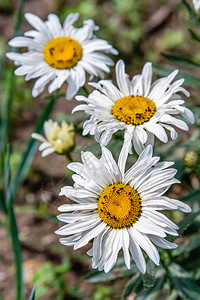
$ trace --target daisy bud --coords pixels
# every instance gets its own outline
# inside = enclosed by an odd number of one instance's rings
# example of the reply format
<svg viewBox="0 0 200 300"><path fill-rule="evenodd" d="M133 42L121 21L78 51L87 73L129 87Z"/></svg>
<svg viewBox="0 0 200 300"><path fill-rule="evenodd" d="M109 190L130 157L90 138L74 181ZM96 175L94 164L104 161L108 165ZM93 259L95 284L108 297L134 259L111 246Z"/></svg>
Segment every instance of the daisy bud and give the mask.
<svg viewBox="0 0 200 300"><path fill-rule="evenodd" d="M44 157L54 152L58 153L59 154L64 154L68 152L73 148L75 144L74 139L75 133L73 124L68 125L65 121L62 121L61 126L59 126L57 122L52 122L54 121L50 119L44 123L44 131L45 137L44 137L37 133L32 133L32 138L33 138L42 142L43 143L39 146L39 150L42 151L42 156Z"/></svg>
<svg viewBox="0 0 200 300"><path fill-rule="evenodd" d="M189 151L188 150L184 156L184 157L183 161L185 166L191 168L195 167L197 163L198 159L198 155L197 155L196 151L192 150Z"/></svg>

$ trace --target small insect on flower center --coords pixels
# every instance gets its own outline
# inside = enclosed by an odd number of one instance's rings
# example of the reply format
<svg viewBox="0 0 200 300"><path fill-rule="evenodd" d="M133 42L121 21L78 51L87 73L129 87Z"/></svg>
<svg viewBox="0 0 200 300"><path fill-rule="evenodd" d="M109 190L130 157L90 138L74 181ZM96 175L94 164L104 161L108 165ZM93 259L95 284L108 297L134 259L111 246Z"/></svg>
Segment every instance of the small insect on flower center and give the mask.
<svg viewBox="0 0 200 300"><path fill-rule="evenodd" d="M44 58L47 63L48 64L52 67L58 69L69 69L75 66L82 56L82 48L80 44L75 40L71 38L67 37L59 37L52 40L45 46L44 51Z"/></svg>
<svg viewBox="0 0 200 300"><path fill-rule="evenodd" d="M118 99L112 107L111 113L115 116L118 120L127 124L140 125L147 121L155 114L156 110L156 106L154 102L148 98L143 96L137 96L129 95Z"/></svg>
<svg viewBox="0 0 200 300"><path fill-rule="evenodd" d="M137 191L133 188L125 184L120 183L118 184L113 184L105 188L101 194L98 201L97 206L98 212L101 220L112 228L121 229L119 228L129 227L138 220L141 213L141 200L139 195Z"/></svg>

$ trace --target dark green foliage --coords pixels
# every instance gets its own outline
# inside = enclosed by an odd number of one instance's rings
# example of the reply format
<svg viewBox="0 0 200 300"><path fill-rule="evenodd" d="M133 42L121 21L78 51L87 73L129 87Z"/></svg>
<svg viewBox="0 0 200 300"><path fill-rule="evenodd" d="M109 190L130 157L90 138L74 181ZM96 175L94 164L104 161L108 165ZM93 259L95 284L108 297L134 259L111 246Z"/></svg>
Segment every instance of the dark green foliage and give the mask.
<svg viewBox="0 0 200 300"><path fill-rule="evenodd" d="M200 288L197 284L196 282L188 272L183 269L180 265L172 263L167 268L168 274L170 278L175 286L180 296L185 297L190 300L195 300L199 299L200 295Z"/></svg>
<svg viewBox="0 0 200 300"><path fill-rule="evenodd" d="M147 267L146 272L142 277L143 281L143 285L146 292L147 291L152 287L153 287L156 279L155 276L156 267L154 263L149 259L148 259L147 263Z"/></svg>
<svg viewBox="0 0 200 300"><path fill-rule="evenodd" d="M142 287L142 278L140 273L138 273L134 275L126 284L122 294L122 299L126 299L126 295L127 297L133 290L136 293L141 291Z"/></svg>

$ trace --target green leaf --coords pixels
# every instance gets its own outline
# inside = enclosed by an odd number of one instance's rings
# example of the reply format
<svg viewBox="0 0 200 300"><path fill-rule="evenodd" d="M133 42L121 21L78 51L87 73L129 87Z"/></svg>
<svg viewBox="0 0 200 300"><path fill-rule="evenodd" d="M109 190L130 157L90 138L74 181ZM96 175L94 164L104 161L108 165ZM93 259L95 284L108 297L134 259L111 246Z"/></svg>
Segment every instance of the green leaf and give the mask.
<svg viewBox="0 0 200 300"><path fill-rule="evenodd" d="M10 237L11 235L12 248L14 255L15 264L16 272L16 290L17 288L16 299L19 300L23 300L24 298L23 276L22 269L22 262L21 249L20 242L18 236L18 232L17 225L14 213L12 201L11 200L8 209L8 218Z"/></svg>
<svg viewBox="0 0 200 300"><path fill-rule="evenodd" d="M180 201L188 202L192 202L199 201L200 199L200 189L198 190L191 190L188 195L187 195L178 199L180 199Z"/></svg>
<svg viewBox="0 0 200 300"><path fill-rule="evenodd" d="M196 282L188 272L180 266L174 263L171 263L167 268L168 274L170 278L174 284L180 296L185 297L190 300L195 300L199 299L200 293L200 288Z"/></svg>
<svg viewBox="0 0 200 300"><path fill-rule="evenodd" d="M173 250L172 251L173 256L177 256L183 254L187 252L190 252L200 247L200 236L199 234L195 234L191 236L190 236L188 240L187 239L187 243L186 245L182 244L179 244L179 247Z"/></svg>
<svg viewBox="0 0 200 300"><path fill-rule="evenodd" d="M1 179L3 183L5 171L5 158L7 150L7 145L8 141L9 131L11 124L11 117L12 105L14 97L15 84L15 80L13 72L9 74L8 82L9 82L7 89L6 97L3 97L2 101L1 112L1 119L0 138L0 153L1 167L0 165Z"/></svg>
<svg viewBox="0 0 200 300"><path fill-rule="evenodd" d="M170 61L176 64L178 64L185 67L195 68L199 68L200 66L200 64L198 64L186 57L184 57L180 55L169 54L165 53L161 53L161 55Z"/></svg>
<svg viewBox="0 0 200 300"><path fill-rule="evenodd" d="M35 300L35 295L37 284L37 282L36 282L32 290L30 295L29 300Z"/></svg>
<svg viewBox="0 0 200 300"><path fill-rule="evenodd" d="M140 292L137 296L135 300L150 300L161 299L158 296L158 295L161 291L163 287L165 282L166 282L166 277L167 276L163 275L158 278L160 279L157 279L153 287L148 290L149 291L144 291L144 290Z"/></svg>
<svg viewBox="0 0 200 300"><path fill-rule="evenodd" d="M151 261L153 260L148 259L147 264L147 266L146 273L142 276L144 289L147 291L152 287L153 287L154 284L156 279L155 276L155 269L156 271L155 264Z"/></svg>
<svg viewBox="0 0 200 300"><path fill-rule="evenodd" d="M14 177L13 188L13 192L14 196L16 194L20 184L22 183L27 173L34 155L34 153L35 153L38 141L35 141L37 140L31 138L28 143L28 146L26 151L23 156L23 158L22 160L15 178ZM55 102L55 99L53 99L46 104L42 113L36 124L34 131L36 133L41 133L43 128L44 121L48 118L52 110L53 106Z"/></svg>
<svg viewBox="0 0 200 300"><path fill-rule="evenodd" d="M7 179L7 189L6 198L8 213L8 224L10 237L11 239L12 249L14 257L15 264L16 278L16 299L19 300L23 300L24 298L23 276L22 269L22 262L21 249L20 242L18 236L18 232L17 225L14 213L12 197L10 169L10 162L9 164L10 158L9 148L8 146L7 155L7 163L6 167Z"/></svg>
<svg viewBox="0 0 200 300"><path fill-rule="evenodd" d="M193 6L190 5L186 0L182 0L182 1L186 8L189 14L190 18L191 21L192 19L192 22L196 25L199 30L200 28L200 23L198 15L195 11L193 7Z"/></svg>
<svg viewBox="0 0 200 300"><path fill-rule="evenodd" d="M100 271L96 270L90 272L83 277L84 280L91 283L103 282L115 280L115 279L130 276L137 272L137 268L134 262L131 263L131 267L129 270L124 263L124 259L123 258L119 258L115 266L109 273L105 273L104 271Z"/></svg>
<svg viewBox="0 0 200 300"><path fill-rule="evenodd" d="M8 144L7 146L7 155L6 172L6 187L7 185L6 193L6 197L7 207L10 203L10 202L12 199L11 182L11 178L10 165L10 149Z"/></svg>
<svg viewBox="0 0 200 300"><path fill-rule="evenodd" d="M181 70L179 70L179 72L176 77L176 79L180 79L183 78L185 79L184 84L188 86L200 89L200 78L199 78L191 73L187 71ZM160 66L156 65L158 66L154 66L154 68L159 75L162 76L168 76L173 70L174 72L174 68L170 66Z"/></svg>
<svg viewBox="0 0 200 300"><path fill-rule="evenodd" d="M177 224L179 228L177 231L178 232L178 236L168 236L168 240L171 242L172 242L176 239L182 236L182 235L192 223L195 219L196 217L200 215L200 211L192 213L191 213L187 215L184 219Z"/></svg>
<svg viewBox="0 0 200 300"><path fill-rule="evenodd" d="M91 272L85 275L85 276L82 278L88 282L93 283L105 282L113 280L117 279L116 278L111 272L107 273L106 273L103 271L102 271L95 270Z"/></svg>
<svg viewBox="0 0 200 300"><path fill-rule="evenodd" d="M189 32L192 38L197 41L200 42L200 37L196 32L191 29L189 29Z"/></svg>
<svg viewBox="0 0 200 300"><path fill-rule="evenodd" d="M179 228L178 231L179 236L180 236L184 233L185 229L186 231L187 229L195 219L196 217L200 215L200 211L196 212L191 213L184 218L183 220L178 223ZM176 236L175 238L177 238Z"/></svg>
<svg viewBox="0 0 200 300"><path fill-rule="evenodd" d="M138 273L134 275L126 284L123 291L121 299L126 299L126 298L132 291L137 292L141 291L142 287L143 287L142 282L141 274L139 273Z"/></svg>
<svg viewBox="0 0 200 300"><path fill-rule="evenodd" d="M23 14L24 4L24 0L19 0L18 2L18 6L16 18L15 32L15 36L16 36L20 35L20 31L22 22Z"/></svg>

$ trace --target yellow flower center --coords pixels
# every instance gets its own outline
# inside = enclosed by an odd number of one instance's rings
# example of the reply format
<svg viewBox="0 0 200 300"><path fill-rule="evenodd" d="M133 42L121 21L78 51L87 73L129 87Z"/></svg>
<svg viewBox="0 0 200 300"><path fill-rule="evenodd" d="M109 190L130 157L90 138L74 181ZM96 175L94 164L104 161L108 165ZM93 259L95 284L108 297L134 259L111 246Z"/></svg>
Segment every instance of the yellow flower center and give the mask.
<svg viewBox="0 0 200 300"><path fill-rule="evenodd" d="M127 124L139 125L142 124L147 121L155 114L156 110L156 106L154 102L148 98L143 96L137 96L129 95L118 99L112 107L111 113L115 116L118 120Z"/></svg>
<svg viewBox="0 0 200 300"><path fill-rule="evenodd" d="M118 229L126 227L130 227L131 225L137 221L141 213L141 200L139 195L137 191L133 188L128 185L121 183L117 184L113 184L105 188L101 194L98 201L97 206L98 212L100 217L102 221L108 225L113 228Z"/></svg>
<svg viewBox="0 0 200 300"><path fill-rule="evenodd" d="M45 46L44 51L44 58L47 63L48 64L52 67L58 69L69 69L75 66L82 56L82 48L80 44L75 40L71 38L67 37L59 37L52 40Z"/></svg>

